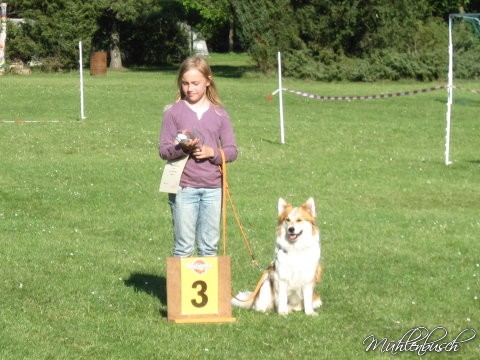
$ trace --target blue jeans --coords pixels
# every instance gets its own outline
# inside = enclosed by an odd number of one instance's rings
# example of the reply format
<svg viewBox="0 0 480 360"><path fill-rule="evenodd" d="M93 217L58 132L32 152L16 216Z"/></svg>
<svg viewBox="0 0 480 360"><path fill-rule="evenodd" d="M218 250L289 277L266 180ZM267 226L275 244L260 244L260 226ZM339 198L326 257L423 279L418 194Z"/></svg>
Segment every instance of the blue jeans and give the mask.
<svg viewBox="0 0 480 360"><path fill-rule="evenodd" d="M217 247L220 236L221 202L222 198L222 188L193 188L187 187L179 190L177 194L169 194L169 202L172 214L174 235L174 241L173 256L178 257L188 257L194 254L196 240L198 256L217 256Z"/></svg>

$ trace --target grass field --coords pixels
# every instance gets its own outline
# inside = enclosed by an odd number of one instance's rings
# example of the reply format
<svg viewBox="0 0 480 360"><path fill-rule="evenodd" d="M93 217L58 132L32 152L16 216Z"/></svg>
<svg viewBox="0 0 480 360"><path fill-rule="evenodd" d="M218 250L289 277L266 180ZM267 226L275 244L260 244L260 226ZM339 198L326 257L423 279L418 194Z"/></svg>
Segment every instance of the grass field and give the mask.
<svg viewBox="0 0 480 360"><path fill-rule="evenodd" d="M284 93L286 144L280 144L277 96L266 103L265 97L277 88L276 77L256 74L244 55L213 56L211 60L220 94L232 118L239 148L239 159L229 166L229 182L235 205L259 262L265 266L272 260L278 196L298 204L314 196L319 214L325 275L318 289L325 301L316 319L297 313L285 317L234 309L235 324L181 325L166 322L166 259L172 252L171 220L165 194L157 193L163 163L158 156L157 147L163 107L174 99L175 69L110 73L105 77L85 77L85 121L80 121L78 73L0 77L0 359L368 359L387 355L379 350L366 352L364 341L369 335L398 342L411 328L443 326L449 333L442 342L451 341L464 329L480 330L480 95L457 90L453 112L451 167L444 166L446 91L383 100L326 102ZM437 84L407 82L362 84L308 82L284 79L284 87L322 95L367 95L419 89ZM234 291L253 289L261 273L252 265L239 232L229 212L228 242L232 265L232 287ZM458 346L458 352L427 353L427 358L479 359L480 355L480 334L474 339ZM463 86L480 89L480 82L469 82Z"/></svg>

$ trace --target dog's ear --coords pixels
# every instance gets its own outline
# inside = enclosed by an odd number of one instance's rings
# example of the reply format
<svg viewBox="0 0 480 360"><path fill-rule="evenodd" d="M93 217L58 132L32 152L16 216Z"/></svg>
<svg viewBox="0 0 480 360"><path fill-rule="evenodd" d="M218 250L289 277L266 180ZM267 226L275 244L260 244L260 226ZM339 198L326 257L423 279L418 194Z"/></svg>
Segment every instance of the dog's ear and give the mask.
<svg viewBox="0 0 480 360"><path fill-rule="evenodd" d="M283 213L285 209L288 204L287 203L283 198L279 198L278 203L278 213L279 215Z"/></svg>
<svg viewBox="0 0 480 360"><path fill-rule="evenodd" d="M304 206L310 213L313 217L316 217L316 210L314 200L311 196L305 203Z"/></svg>

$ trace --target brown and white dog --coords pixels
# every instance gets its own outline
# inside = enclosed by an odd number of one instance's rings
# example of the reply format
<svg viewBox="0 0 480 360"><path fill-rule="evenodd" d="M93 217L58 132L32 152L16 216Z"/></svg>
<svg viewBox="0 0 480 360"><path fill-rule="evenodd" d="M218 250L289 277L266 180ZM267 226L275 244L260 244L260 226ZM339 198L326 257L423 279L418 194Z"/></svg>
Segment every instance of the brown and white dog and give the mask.
<svg viewBox="0 0 480 360"><path fill-rule="evenodd" d="M281 315L286 315L293 310L297 311L304 310L307 315L318 315L314 310L322 305L320 297L314 293L314 287L319 282L321 273L320 260L321 252L319 228L316 223L316 211L313 198L309 198L301 207L294 207L281 198L278 202L278 224L276 236L275 258L266 276L262 277L261 282L254 293L250 292L241 292L232 299L232 304L238 307L252 309L263 312L275 310Z"/></svg>

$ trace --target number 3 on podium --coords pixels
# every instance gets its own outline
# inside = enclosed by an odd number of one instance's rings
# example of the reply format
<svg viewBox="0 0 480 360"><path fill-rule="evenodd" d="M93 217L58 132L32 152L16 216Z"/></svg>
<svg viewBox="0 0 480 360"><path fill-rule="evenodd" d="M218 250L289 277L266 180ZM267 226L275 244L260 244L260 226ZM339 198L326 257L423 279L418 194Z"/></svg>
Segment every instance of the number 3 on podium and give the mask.
<svg viewBox="0 0 480 360"><path fill-rule="evenodd" d="M217 314L219 310L218 307L218 258L214 257L209 258L204 257L200 258L181 258L181 300L182 298L181 315Z"/></svg>
<svg viewBox="0 0 480 360"><path fill-rule="evenodd" d="M191 300L193 306L196 307L200 308L205 306L208 302L208 297L206 294L207 288L207 284L205 281L199 280L197 281L196 281L192 284L192 288L197 288L195 289L201 288L200 289L197 293L198 297L202 300L199 303L196 298Z"/></svg>

